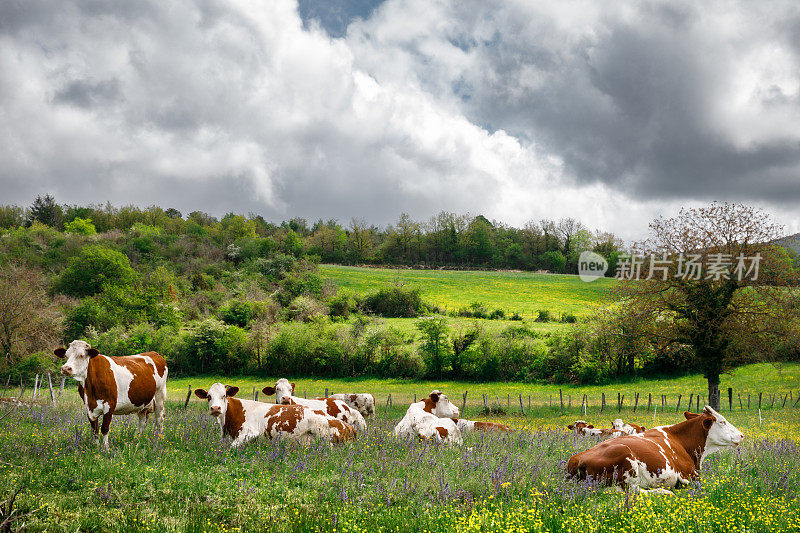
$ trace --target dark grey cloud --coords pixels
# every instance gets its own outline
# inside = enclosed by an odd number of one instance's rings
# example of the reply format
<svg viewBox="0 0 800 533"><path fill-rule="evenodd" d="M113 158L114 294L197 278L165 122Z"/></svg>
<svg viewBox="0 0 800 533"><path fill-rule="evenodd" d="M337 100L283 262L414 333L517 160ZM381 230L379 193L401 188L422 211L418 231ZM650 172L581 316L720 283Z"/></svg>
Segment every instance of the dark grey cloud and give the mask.
<svg viewBox="0 0 800 533"><path fill-rule="evenodd" d="M387 3L378 15L351 30L352 36L370 51L358 57L384 83L410 77L444 101L452 102L474 122L493 130L502 129L563 159L569 179L578 184L601 183L637 198L709 199L722 198L787 203L800 199L800 126L769 131L770 116L761 114L762 108L800 119L798 32L798 4L791 2L704 4L689 2L646 2L606 4L552 3L459 2L432 16L424 2L410 1ZM382 66L378 52L389 48L403 51L400 71L392 63ZM742 83L753 83L744 108L729 91ZM761 122L764 135L748 135L749 121ZM438 27L423 22L427 16L441 23L445 14L452 18ZM410 31L398 32L399 19Z"/></svg>
<svg viewBox="0 0 800 533"><path fill-rule="evenodd" d="M584 2L532 3L408 0L274 0L266 3L243 0L141 0L31 0L0 2L0 186L3 202L29 203L36 194L50 192L66 203L106 202L172 206L182 211L253 212L274 219L300 215L310 219L364 217L377 224L392 222L402 211L423 219L441 209L476 212L515 224L542 217L577 216L591 226L608 228L629 236L654 216L679 206L714 199L747 200L787 214L800 196L800 10L791 2L707 4L688 2Z"/></svg>

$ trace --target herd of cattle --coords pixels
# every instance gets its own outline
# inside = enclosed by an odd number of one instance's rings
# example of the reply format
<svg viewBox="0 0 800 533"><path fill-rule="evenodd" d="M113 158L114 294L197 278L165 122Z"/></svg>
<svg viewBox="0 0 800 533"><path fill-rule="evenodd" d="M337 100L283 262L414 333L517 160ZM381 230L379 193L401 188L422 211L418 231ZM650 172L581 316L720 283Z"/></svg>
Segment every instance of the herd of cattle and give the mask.
<svg viewBox="0 0 800 533"><path fill-rule="evenodd" d="M579 435L611 437L570 458L567 465L568 475L581 479L593 479L630 490L670 493L668 489L686 485L699 474L703 460L711 453L741 443L743 434L708 405L700 414L684 413L686 420L677 424L649 429L617 419L610 428L598 429L580 419L567 427ZM335 394L331 397L310 399L293 396L295 385L282 377L274 386L263 387L262 392L268 396L275 395L275 404L236 398L238 387L215 383L208 389L195 389L196 396L208 401L209 414L216 419L223 437L230 437L235 448L258 436L288 438L306 442L323 439L336 443L351 439L367 428L365 418L374 417L375 403L372 394ZM160 432L163 425L168 370L164 358L154 352L122 357L110 357L101 354L84 341L75 340L66 348L57 348L54 354L67 360L61 367L62 374L75 378L94 436L102 435L102 447L108 450L108 434L112 416L137 414L142 430L150 413L154 413L156 430ZM462 433L472 431L513 431L507 425L462 419L458 408L441 392L436 390L421 401L412 403L394 430L395 435L454 445L463 444Z"/></svg>

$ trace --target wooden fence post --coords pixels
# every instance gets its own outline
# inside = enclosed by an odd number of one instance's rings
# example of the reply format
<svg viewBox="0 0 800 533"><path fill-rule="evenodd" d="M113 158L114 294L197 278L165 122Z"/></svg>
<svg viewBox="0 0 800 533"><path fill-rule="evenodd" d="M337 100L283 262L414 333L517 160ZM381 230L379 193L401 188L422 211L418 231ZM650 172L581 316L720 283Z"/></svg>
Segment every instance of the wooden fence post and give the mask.
<svg viewBox="0 0 800 533"><path fill-rule="evenodd" d="M11 374L10 376L10 372L3 390L1 394L0 392L0 398L4 397L7 389L10 382Z"/></svg>
<svg viewBox="0 0 800 533"><path fill-rule="evenodd" d="M52 403L55 408L55 404L56 405L54 392L53 390L51 377L49 372L47 373L48 381L49 391Z"/></svg>
<svg viewBox="0 0 800 533"><path fill-rule="evenodd" d="M192 390L191 386L189 386L184 406L184 410L186 410L191 397L192 391Z"/></svg>
<svg viewBox="0 0 800 533"><path fill-rule="evenodd" d="M682 396L680 393L679 395L676 407L676 412L680 411L679 410Z"/></svg>

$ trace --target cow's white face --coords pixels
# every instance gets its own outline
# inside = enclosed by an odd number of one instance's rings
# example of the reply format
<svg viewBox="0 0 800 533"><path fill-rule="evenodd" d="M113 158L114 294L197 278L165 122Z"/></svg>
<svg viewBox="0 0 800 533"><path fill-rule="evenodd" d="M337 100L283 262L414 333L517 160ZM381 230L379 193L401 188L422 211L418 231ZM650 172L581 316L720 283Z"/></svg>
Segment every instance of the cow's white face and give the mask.
<svg viewBox="0 0 800 533"><path fill-rule="evenodd" d="M431 393L430 397L434 402L433 414L440 418L458 418L460 414L459 408L452 403L447 396L437 390Z"/></svg>
<svg viewBox="0 0 800 533"><path fill-rule="evenodd" d="M719 449L725 447L738 445L743 440L744 436L734 425L729 422L719 413L709 406L704 407L704 413L713 416L715 419L709 430L706 442L706 449L711 447Z"/></svg>
<svg viewBox="0 0 800 533"><path fill-rule="evenodd" d="M290 397L294 395L295 384L290 382L285 378L280 378L276 383L275 387L266 387L262 389L263 394L268 395L276 394L276 403L280 404L284 402L284 399L288 403Z"/></svg>
<svg viewBox="0 0 800 533"><path fill-rule="evenodd" d="M199 398L208 400L209 408L209 414L215 418L221 416L223 420L227 410L228 398L235 396L239 389L234 386L226 386L218 382L212 385L207 392L203 389L194 390Z"/></svg>
<svg viewBox="0 0 800 533"><path fill-rule="evenodd" d="M61 348L54 350L55 355L62 358L66 358L66 362L61 367L61 373L66 376L72 377L79 381L85 381L88 370L89 361L92 357L96 357L99 353L97 350L92 348L87 342L80 340L74 340L69 345L67 349Z"/></svg>

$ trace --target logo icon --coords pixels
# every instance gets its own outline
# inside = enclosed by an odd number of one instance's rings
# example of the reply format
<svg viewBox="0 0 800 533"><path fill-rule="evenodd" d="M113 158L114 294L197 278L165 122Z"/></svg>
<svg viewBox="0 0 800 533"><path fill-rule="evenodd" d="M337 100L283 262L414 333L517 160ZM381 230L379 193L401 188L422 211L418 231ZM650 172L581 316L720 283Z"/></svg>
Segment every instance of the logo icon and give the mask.
<svg viewBox="0 0 800 533"><path fill-rule="evenodd" d="M608 264L604 257L592 251L583 251L580 255L578 263L578 273L581 280L588 283L594 281L599 278L603 277L608 269Z"/></svg>

